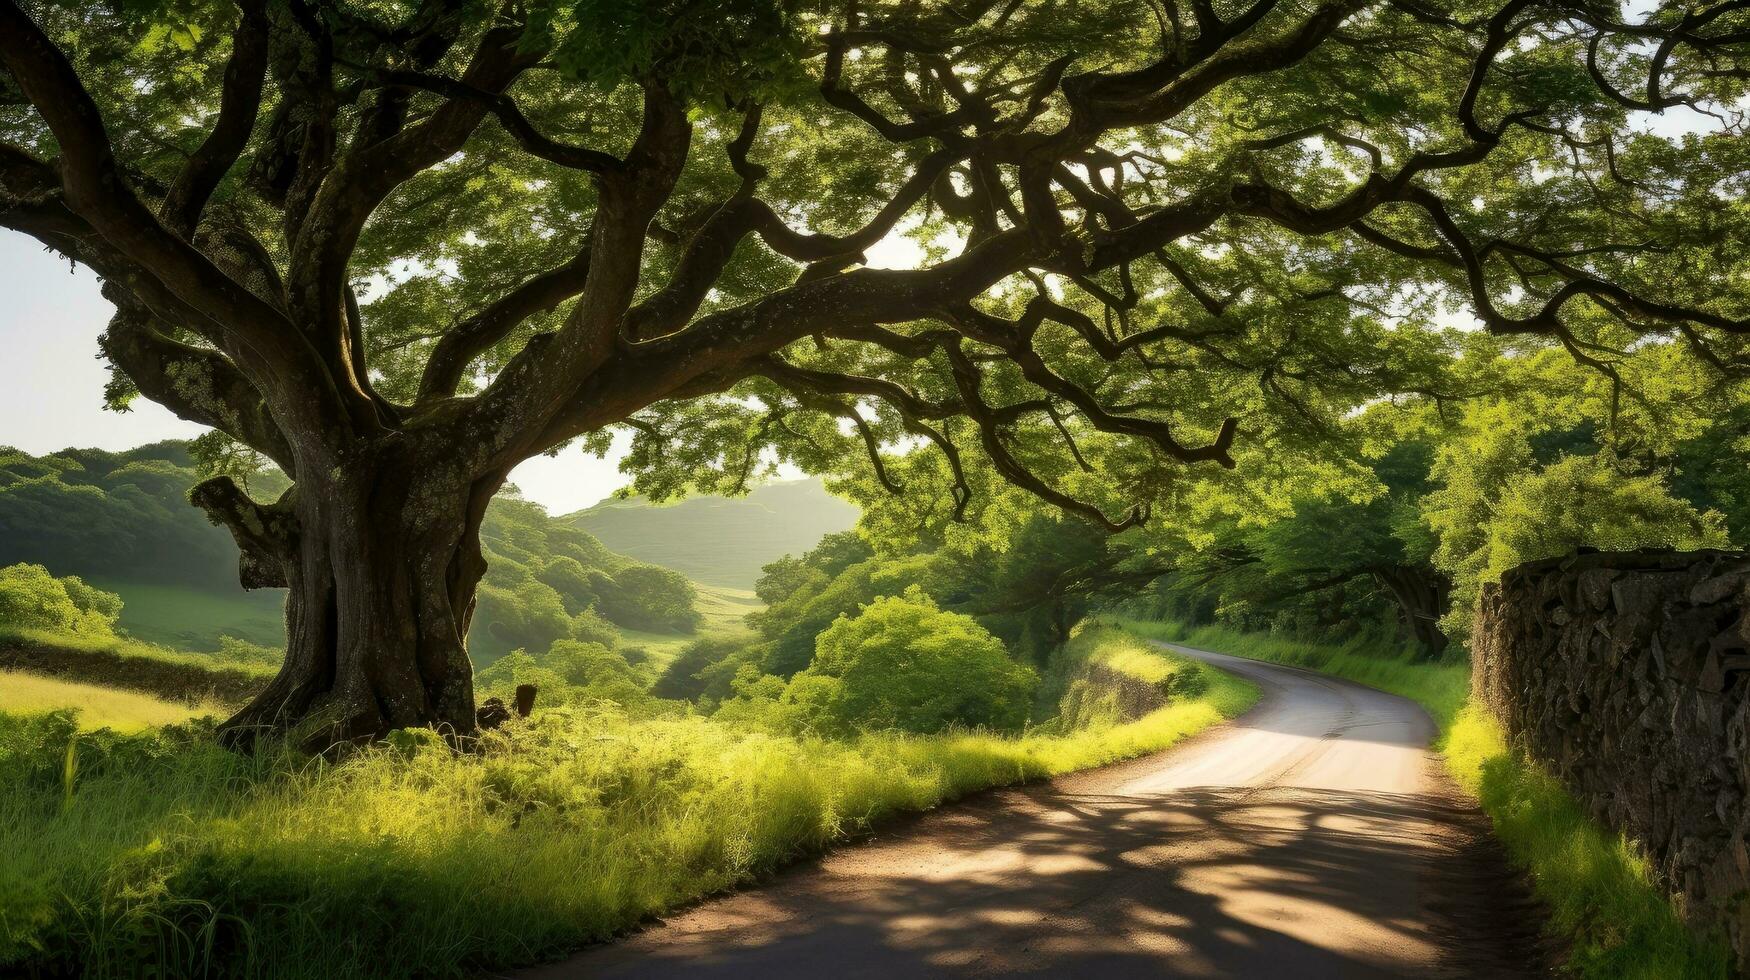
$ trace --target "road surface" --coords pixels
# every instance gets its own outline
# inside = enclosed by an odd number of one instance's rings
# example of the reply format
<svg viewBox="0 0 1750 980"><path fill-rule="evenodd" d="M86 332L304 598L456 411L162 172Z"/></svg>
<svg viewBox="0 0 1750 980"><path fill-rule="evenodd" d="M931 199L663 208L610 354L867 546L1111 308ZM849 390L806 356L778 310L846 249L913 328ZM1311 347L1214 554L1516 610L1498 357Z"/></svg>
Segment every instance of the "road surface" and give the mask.
<svg viewBox="0 0 1750 980"><path fill-rule="evenodd" d="M540 978L652 977L873 978L1018 974L1084 977L1288 978L1525 977L1548 974L1535 908L1489 841L1482 816L1458 798L1426 747L1435 730L1423 710L1407 700L1307 671L1174 647L1258 683L1265 694L1255 709L1168 752L948 807L741 892L701 903L629 937L528 974Z"/></svg>

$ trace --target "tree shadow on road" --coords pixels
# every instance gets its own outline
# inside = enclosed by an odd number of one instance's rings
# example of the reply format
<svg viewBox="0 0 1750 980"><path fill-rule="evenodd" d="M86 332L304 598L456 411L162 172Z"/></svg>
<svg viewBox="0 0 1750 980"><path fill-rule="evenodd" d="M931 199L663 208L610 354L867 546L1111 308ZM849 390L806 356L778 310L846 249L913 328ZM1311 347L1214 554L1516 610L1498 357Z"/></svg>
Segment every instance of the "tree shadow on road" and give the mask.
<svg viewBox="0 0 1750 980"><path fill-rule="evenodd" d="M921 819L901 836L854 847L780 876L764 887L699 906L656 929L541 972L539 976L883 977L1025 973L1077 976L1368 978L1414 976L1534 976L1544 973L1535 917L1522 916L1508 932L1484 908L1504 880L1464 863L1465 815L1455 802L1425 795L1276 789L1198 788L1157 795L1079 793L1045 784L1002 793Z"/></svg>

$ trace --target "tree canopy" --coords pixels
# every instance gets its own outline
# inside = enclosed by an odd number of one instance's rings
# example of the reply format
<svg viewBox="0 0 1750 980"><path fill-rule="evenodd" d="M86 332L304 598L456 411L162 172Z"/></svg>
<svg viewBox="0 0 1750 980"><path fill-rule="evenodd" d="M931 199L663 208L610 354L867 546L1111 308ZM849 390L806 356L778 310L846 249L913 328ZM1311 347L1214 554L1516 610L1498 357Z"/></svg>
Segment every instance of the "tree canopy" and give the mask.
<svg viewBox="0 0 1750 980"><path fill-rule="evenodd" d="M1115 532L1179 507L1217 465L1249 477L1367 478L1340 423L1385 398L1445 405L1473 397L1489 364L1552 347L1620 387L1628 353L1655 344L1716 380L1741 378L1750 323L1744 290L1746 148L1735 119L1750 73L1750 4L1661 2L1632 17L1612 5L1556 0L965 1L746 0L742 2L181 0L165 4L0 0L0 221L97 270L117 311L104 336L114 405L147 396L275 461L297 484L276 505L255 505L220 476L195 496L242 546L247 581L293 585L296 628L288 671L244 722L334 707L346 736L419 721L470 727L473 701L461 644L482 565L475 537L485 502L519 460L629 428L638 488L653 496L740 489L778 459L907 494L910 519L938 523L1012 487ZM1659 136L1657 117L1699 122L1689 136Z"/></svg>

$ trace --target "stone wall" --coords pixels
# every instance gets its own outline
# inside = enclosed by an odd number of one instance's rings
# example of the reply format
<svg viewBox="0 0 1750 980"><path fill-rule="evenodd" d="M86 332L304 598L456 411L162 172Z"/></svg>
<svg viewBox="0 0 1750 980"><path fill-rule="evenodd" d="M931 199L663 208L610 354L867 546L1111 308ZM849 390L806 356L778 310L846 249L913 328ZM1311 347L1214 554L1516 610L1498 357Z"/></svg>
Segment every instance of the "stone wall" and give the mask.
<svg viewBox="0 0 1750 980"><path fill-rule="evenodd" d="M1750 634L1750 557L1726 552L1642 552L1582 554L1521 565L1483 592L1473 646L1473 692L1502 723L1509 737L1560 779L1599 820L1639 841L1686 916L1698 926L1723 928L1733 941L1741 974L1750 975Z"/></svg>

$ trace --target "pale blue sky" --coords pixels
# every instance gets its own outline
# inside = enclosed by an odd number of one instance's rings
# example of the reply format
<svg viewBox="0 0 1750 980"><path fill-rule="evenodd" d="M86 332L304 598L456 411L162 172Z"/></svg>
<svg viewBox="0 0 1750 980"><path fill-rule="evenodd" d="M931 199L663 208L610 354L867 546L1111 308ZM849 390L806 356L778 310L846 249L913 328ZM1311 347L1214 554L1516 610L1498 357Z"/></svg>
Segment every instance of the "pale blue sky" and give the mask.
<svg viewBox="0 0 1750 980"><path fill-rule="evenodd" d="M119 450L169 438L190 438L204 431L143 398L127 413L105 411L101 394L109 373L98 355L97 340L112 310L100 293L97 278L83 267L75 268L20 233L0 229L0 350L10 355L0 366L0 442L37 455L75 446ZM616 466L622 450L602 460L572 449L555 458L538 457L519 466L510 479L529 497L557 513L571 512L599 501L627 482Z"/></svg>

